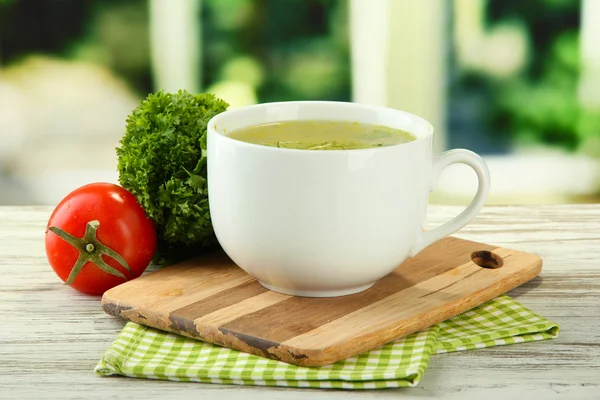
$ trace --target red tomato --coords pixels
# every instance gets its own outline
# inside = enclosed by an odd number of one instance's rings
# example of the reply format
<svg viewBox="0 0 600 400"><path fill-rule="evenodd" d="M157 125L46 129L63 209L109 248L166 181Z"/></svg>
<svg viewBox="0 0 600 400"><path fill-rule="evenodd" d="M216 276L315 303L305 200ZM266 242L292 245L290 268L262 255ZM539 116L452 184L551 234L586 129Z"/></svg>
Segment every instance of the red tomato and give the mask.
<svg viewBox="0 0 600 400"><path fill-rule="evenodd" d="M69 194L57 205L48 222L45 239L46 254L51 266L63 282L84 293L98 295L126 281L140 276L148 266L156 250L157 240L155 225L147 216L144 210L139 204L133 194L118 185L107 183L92 183L79 188Z"/></svg>

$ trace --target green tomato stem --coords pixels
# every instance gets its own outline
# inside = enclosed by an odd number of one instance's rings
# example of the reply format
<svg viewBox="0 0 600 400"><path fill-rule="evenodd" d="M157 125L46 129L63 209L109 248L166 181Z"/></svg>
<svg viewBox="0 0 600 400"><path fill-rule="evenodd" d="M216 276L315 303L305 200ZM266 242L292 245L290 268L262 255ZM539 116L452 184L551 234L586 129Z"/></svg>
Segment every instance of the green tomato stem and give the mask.
<svg viewBox="0 0 600 400"><path fill-rule="evenodd" d="M85 234L82 238L78 238L59 228L54 226L49 227L49 230L74 247L79 251L79 255L73 267L65 284L70 285L83 268L87 262L91 262L106 273L128 280L126 276L118 270L112 267L105 262L102 256L105 255L110 257L131 273L132 272L126 260L118 253L100 242L97 237L97 231L100 224L98 220L87 222Z"/></svg>

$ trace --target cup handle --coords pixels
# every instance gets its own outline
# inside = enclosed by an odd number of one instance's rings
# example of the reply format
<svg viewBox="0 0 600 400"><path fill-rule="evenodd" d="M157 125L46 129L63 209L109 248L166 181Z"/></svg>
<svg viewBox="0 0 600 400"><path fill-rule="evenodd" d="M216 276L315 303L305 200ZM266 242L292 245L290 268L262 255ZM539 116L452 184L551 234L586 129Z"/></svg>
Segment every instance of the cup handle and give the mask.
<svg viewBox="0 0 600 400"><path fill-rule="evenodd" d="M430 231L420 231L416 240L408 256L410 257L414 256L431 244L459 230L471 221L480 211L488 197L490 184L490 176L488 167L481 157L477 154L471 151L464 149L454 149L442 153L433 159L431 175L431 191L441 172L447 167L452 164L461 163L468 165L476 172L478 180L478 187L476 195L466 209L456 217L443 225Z"/></svg>

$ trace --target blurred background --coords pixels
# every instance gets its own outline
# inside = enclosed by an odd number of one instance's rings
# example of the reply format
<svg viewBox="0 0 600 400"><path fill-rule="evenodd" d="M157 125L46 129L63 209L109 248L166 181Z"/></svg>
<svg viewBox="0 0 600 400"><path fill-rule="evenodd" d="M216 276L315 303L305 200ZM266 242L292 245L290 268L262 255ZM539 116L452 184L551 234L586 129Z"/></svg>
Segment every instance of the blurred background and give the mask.
<svg viewBox="0 0 600 400"><path fill-rule="evenodd" d="M123 135L126 117L148 93L160 90L212 91L235 107L261 102L312 99L352 101L389 106L415 113L431 120L437 131L435 151L462 146L484 155L493 175L490 204L600 202L600 0L589 0L223 0L0 0L0 204L54 204L79 185L94 181L117 181L115 146ZM449 204L467 204L476 189L475 175L466 167L454 166L444 171L430 202Z"/></svg>

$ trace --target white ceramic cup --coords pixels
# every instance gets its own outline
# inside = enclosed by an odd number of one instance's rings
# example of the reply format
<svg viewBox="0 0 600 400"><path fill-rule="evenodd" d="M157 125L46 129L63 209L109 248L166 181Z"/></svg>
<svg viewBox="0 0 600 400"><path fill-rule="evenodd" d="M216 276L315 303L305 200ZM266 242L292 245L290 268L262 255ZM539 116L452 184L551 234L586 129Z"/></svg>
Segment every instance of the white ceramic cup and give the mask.
<svg viewBox="0 0 600 400"><path fill-rule="evenodd" d="M259 104L230 110L213 117L208 124L207 142L209 203L212 222L217 239L226 253L238 266L257 279L265 287L274 291L297 296L328 297L352 294L368 289L378 280L391 272L409 257L414 256L427 246L457 231L473 219L483 206L489 191L490 179L487 166L477 154L463 149L449 150L432 159L433 127L423 119L399 110L353 103L316 101ZM230 138L227 133L245 127L261 124L297 120L354 121L403 129L413 134L417 140L398 145L370 149L317 151L278 148L248 143ZM460 215L437 229L422 231L428 204L428 195L442 170L453 163L463 163L473 168L479 180L478 190L472 202Z"/></svg>

